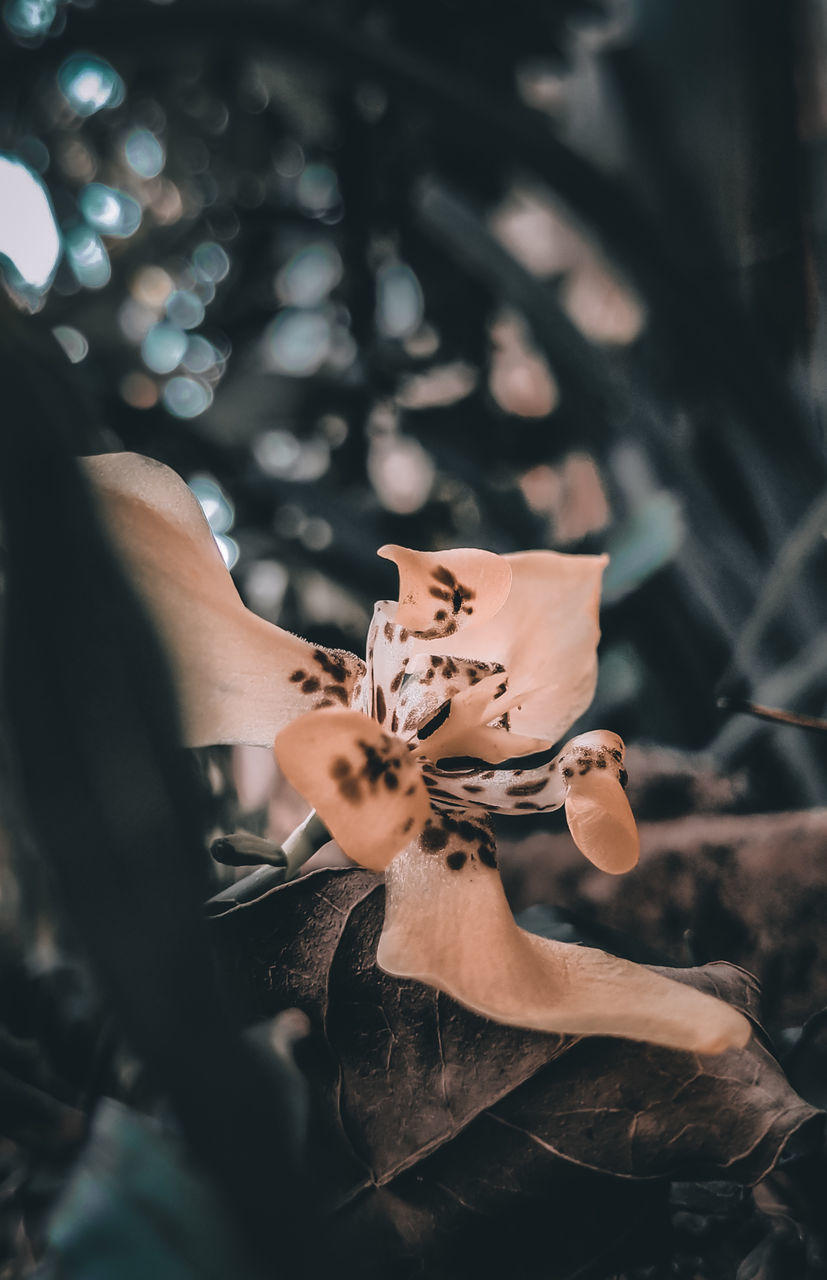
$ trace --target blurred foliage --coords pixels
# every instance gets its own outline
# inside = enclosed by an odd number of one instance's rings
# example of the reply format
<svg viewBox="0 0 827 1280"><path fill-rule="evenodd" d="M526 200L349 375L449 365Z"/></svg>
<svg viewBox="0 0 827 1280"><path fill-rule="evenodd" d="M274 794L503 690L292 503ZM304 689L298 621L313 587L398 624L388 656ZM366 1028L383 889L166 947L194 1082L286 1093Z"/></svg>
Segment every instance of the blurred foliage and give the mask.
<svg viewBox="0 0 827 1280"><path fill-rule="evenodd" d="M190 957L141 975L124 942L154 927L155 881L100 879L81 827L70 830L52 789L58 777L68 813L81 791L43 749L61 712L80 746L119 705L84 708L82 682L69 693L73 664L149 662L140 633L115 643L105 612L72 615L71 590L104 564L73 484L58 482L63 435L77 454L127 447L168 461L192 484L248 605L271 620L325 644L360 650L372 600L393 593L392 569L373 554L382 543L609 551L599 694L589 717L634 738L710 750L722 771L745 770L744 808L791 808L825 801L824 739L716 711L717 693L821 716L827 700L824 408L827 400L827 330L820 309L827 268L827 13L823 0L727 0L714 6L581 0L418 0L5 0L0 11L0 268L21 316L0 305L8 528L20 519L17 567L28 562L32 634L25 687L39 714L27 728L18 689L18 732L28 733L28 794L63 862L25 874L35 899L57 878L69 904L62 928L84 935L128 1035L160 1073L176 1062L173 1093L192 1139L228 1078L269 1079L225 1028L170 909L155 950ZM10 945L0 1104L23 1111L56 1168L31 1178L0 1148L14 1266L42 1246L44 1209L78 1140L78 1120L106 1090L145 1104L85 978L65 967L49 935L23 961ZM263 1251L275 1248L263 1204L292 1179L291 1165L272 1169L255 1090L234 1102L202 1152ZM780 1275L790 1242L754 1228L739 1248L748 1274ZM215 1035L202 1072L175 1021L196 991ZM194 834L172 883L191 916L202 872ZM125 734L105 767L121 771L109 807L131 797ZM165 804L198 807L182 778L156 791L158 825ZM261 1129L250 1166L232 1164L246 1126ZM694 1193L676 1201L689 1239L700 1211ZM133 693L126 706L139 729L153 701ZM795 1062L820 1045L811 1023ZM95 922L102 884L113 912ZM262 1111L277 1136L284 1118Z"/></svg>
<svg viewBox="0 0 827 1280"><path fill-rule="evenodd" d="M325 643L358 648L371 600L391 592L390 572L372 554L386 540L422 547L472 543L501 551L537 546L612 552L598 712L627 734L698 746L716 737L715 688L782 544L825 481L821 428L823 344L817 301L823 271L821 166L826 115L820 96L821 7L811 0L784 7L734 0L703 16L674 5L448 3L240 3L122 0L117 5L10 0L3 9L1 149L43 178L64 246L52 287L27 292L90 408L79 452L122 446L155 455L220 492L214 527L248 604L273 620ZM820 523L814 550L742 666L726 672L725 691L756 694L821 631L824 612L811 587L823 565ZM797 736L753 724L721 756L753 763L762 804L779 805L824 798L824 766ZM790 700L815 715L827 693L827 670L818 658Z"/></svg>

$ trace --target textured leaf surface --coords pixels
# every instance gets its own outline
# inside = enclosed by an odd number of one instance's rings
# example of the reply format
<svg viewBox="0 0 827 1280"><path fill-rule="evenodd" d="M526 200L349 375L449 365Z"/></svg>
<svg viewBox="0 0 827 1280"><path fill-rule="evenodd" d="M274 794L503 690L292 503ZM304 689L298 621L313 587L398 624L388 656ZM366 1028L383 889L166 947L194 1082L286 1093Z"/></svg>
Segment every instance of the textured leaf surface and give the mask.
<svg viewBox="0 0 827 1280"><path fill-rule="evenodd" d="M325 1046L317 1075L329 1127L343 1136L353 1158L335 1191L342 1218L364 1223L375 1243L378 1221L394 1241L386 1249L418 1252L455 1238L465 1222L479 1235L479 1215L509 1217L553 1196L558 1207L602 1195L609 1176L613 1202L632 1218L652 1198L652 1190L618 1190L627 1180L728 1178L752 1184L772 1169L794 1136L797 1147L820 1134L821 1116L793 1092L771 1053L757 1020L758 986L750 974L724 963L661 972L729 1001L751 1018L757 1031L746 1049L706 1058L619 1039L565 1037L510 1028L480 1018L431 988L387 976L375 966L375 949L383 918L384 886L370 872L319 871L213 923L253 1017L295 1004L306 1011ZM562 1249L554 1275L576 1274L577 1266ZM600 1231L588 1245L599 1253L607 1243ZM612 1238L629 1228L618 1217Z"/></svg>

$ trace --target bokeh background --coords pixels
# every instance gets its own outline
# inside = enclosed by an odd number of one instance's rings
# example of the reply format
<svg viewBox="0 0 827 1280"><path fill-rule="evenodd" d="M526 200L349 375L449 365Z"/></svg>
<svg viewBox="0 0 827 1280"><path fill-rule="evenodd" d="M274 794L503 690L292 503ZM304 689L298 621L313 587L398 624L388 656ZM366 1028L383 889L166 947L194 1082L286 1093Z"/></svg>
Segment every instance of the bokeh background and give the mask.
<svg viewBox="0 0 827 1280"><path fill-rule="evenodd" d="M818 807L825 797L824 737L718 709L720 695L819 716L827 696L827 646L824 642L825 327L820 307L825 266L825 9L816 1L731 0L713 7L671 3L392 3L192 3L7 1L0 50L0 235L7 287L40 338L43 378L54 385L56 407L71 398L76 452L134 448L179 469L199 497L246 603L267 618L321 643L361 651L373 600L394 594L393 569L374 555L384 541L425 548L472 544L503 552L530 547L611 553L604 594L600 685L587 725L609 724L632 743L679 750L683 759L647 753L641 771L661 775L654 817L698 806L697 787L672 775L698 764L723 780L727 807L753 812Z"/></svg>
<svg viewBox="0 0 827 1280"><path fill-rule="evenodd" d="M361 652L373 600L395 594L394 570L374 555L381 544L608 552L599 691L582 727L610 726L630 743L631 797L642 822L644 859L636 879L610 884L575 857L556 815L503 824L504 876L516 909L555 900L569 912L573 939L599 922L640 936L679 963L726 956L759 971L775 1023L798 1023L827 999L820 933L827 906L825 736L732 710L744 700L820 719L827 705L827 462L825 458L827 209L827 8L823 0L627 0L513 0L509 5L476 0L6 0L0 12L0 344L9 363L21 330L38 354L39 393L79 454L124 448L156 456L182 473L200 500L245 602L264 617L319 643ZM301 813L267 756L217 752L207 766L216 792L215 829L242 824L281 840ZM11 404L1 427L18 429Z"/></svg>

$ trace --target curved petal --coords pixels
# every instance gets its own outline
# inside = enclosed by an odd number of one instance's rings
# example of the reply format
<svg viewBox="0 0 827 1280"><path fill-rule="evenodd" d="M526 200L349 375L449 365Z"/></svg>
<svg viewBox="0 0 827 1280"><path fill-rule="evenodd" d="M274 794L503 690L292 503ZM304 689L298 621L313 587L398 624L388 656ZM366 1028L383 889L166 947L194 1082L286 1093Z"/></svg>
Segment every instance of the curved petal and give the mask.
<svg viewBox="0 0 827 1280"><path fill-rule="evenodd" d="M438 728L424 745L424 752L433 763L448 757L471 756L492 764L498 764L513 757L532 755L547 750L550 744L546 738L527 737L513 732L510 712L504 709L497 719L487 724L484 719L492 716L492 709L502 708L507 701L507 677L494 676L486 678L478 687L462 692L450 702L450 711Z"/></svg>
<svg viewBox="0 0 827 1280"><path fill-rule="evenodd" d="M399 694L396 706L396 724L391 727L406 740L415 736L425 745L448 720L467 719L461 715L463 708L462 696L464 692L485 684L489 687L492 679L504 688L503 669L499 664L485 664L436 654L416 656L406 668L406 677ZM490 699L491 694L483 691L481 697L482 706ZM426 747L426 753L430 756L431 750Z"/></svg>
<svg viewBox="0 0 827 1280"><path fill-rule="evenodd" d="M507 694L481 717L484 724L508 711L510 728L515 734L539 739L551 746L592 702L597 674L596 648L600 636L598 617L601 579L608 557L571 555L548 551L531 551L505 557L512 570L511 589L504 607L487 624L469 624L451 647L470 659L502 663L508 674ZM435 641L423 646L433 653Z"/></svg>
<svg viewBox="0 0 827 1280"><path fill-rule="evenodd" d="M467 815L457 819L444 815L392 862L386 873L386 919L377 954L378 963L387 973L431 984L487 1018L512 1025L565 1034L618 1036L701 1053L714 1053L745 1044L751 1031L745 1017L724 1002L603 952L538 937L518 928L511 914L493 858L493 841L487 825Z"/></svg>
<svg viewBox="0 0 827 1280"><path fill-rule="evenodd" d="M565 803L567 787L559 767L559 757L529 768L494 769L473 767L463 770L457 768L452 771L423 764L423 774L434 806L466 809L477 808L506 815L523 816L530 813L549 812L560 808Z"/></svg>
<svg viewBox="0 0 827 1280"><path fill-rule="evenodd" d="M486 708L506 692L507 680L503 667L496 663L482 663L438 653L418 653L416 638L396 621L399 606L392 602L381 601L376 603L368 637L367 652L368 687L363 709L381 724L407 740L424 727L450 700L451 708L445 719L451 722L447 730L440 725L431 728L424 753L434 760L441 755L474 753L474 747L461 740L458 751L454 751L455 739L481 727ZM495 759L502 759L517 753L510 742ZM526 750L538 750L533 742Z"/></svg>
<svg viewBox="0 0 827 1280"><path fill-rule="evenodd" d="M375 605L367 641L367 681L363 698L363 709L381 724L390 726L406 673L407 668L415 656L414 643L411 634L396 624L397 603L379 600Z"/></svg>
<svg viewBox="0 0 827 1280"><path fill-rule="evenodd" d="M280 733L275 744L276 759L288 780L312 804L344 852L355 861L374 870L382 870L399 851L421 832L431 815L430 801L418 766L405 745L359 711L333 709L317 711L300 718Z"/></svg>
<svg viewBox="0 0 827 1280"><path fill-rule="evenodd" d="M633 868L639 860L640 844L636 824L625 793L624 744L618 736L608 731L593 731L571 740L559 754L557 764L567 788L565 804L566 818L574 841L580 851L600 869L612 874L621 874Z"/></svg>
<svg viewBox="0 0 827 1280"><path fill-rule="evenodd" d="M259 618L243 605L195 496L176 473L159 462L134 454L109 454L83 460L105 523L132 581L152 617L165 644L177 686L186 742L193 746L220 743L271 745L279 729L314 706L329 704L347 705L355 696L365 668L354 655L323 650Z"/></svg>
<svg viewBox="0 0 827 1280"><path fill-rule="evenodd" d="M437 552L420 552L389 544L379 549L377 554L396 563L400 577L399 605L396 617L396 624L418 637L427 640L452 635L470 623L486 622L499 611L507 599L511 583L511 568L505 559L493 553L477 549L454 549Z"/></svg>

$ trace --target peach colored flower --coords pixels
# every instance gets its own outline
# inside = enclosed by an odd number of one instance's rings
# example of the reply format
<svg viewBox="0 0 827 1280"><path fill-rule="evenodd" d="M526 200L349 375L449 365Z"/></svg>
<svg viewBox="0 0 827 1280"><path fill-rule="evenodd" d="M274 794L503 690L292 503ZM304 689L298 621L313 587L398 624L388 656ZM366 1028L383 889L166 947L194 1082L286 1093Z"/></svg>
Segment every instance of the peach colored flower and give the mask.
<svg viewBox="0 0 827 1280"><path fill-rule="evenodd" d="M553 754L553 746L592 700L596 678L600 580L607 558L538 551L503 557L472 548L428 553L387 546L380 551L400 569L399 602L378 602L368 637L366 665L353 655L316 647L249 613L240 600L194 497L170 469L135 455L107 455L87 462L109 528L164 640L177 681L186 738L191 745L222 742L273 743L283 772L317 811L345 852L359 864L386 872L387 906L377 960L388 973L432 984L483 1015L514 1025L562 1033L616 1035L699 1052L714 1052L745 1043L750 1031L743 1016L717 999L606 953L537 937L517 927L502 890L490 815L520 815L564 807L571 833L580 850L603 870L618 874L636 865L638 836L624 791L623 742L608 730L581 734Z"/></svg>

